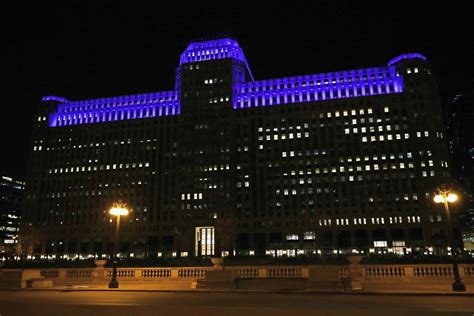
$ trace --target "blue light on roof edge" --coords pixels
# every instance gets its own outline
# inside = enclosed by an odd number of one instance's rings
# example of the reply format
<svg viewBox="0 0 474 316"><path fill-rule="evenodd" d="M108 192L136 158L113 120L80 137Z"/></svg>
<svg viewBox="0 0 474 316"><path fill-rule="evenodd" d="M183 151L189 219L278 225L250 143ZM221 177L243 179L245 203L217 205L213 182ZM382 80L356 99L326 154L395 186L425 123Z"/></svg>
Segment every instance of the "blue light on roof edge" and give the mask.
<svg viewBox="0 0 474 316"><path fill-rule="evenodd" d="M414 59L418 58L423 60L427 60L427 58L421 54L417 53L410 53L406 54L403 54L394 58L393 59L389 61L388 66L390 67L402 60L407 59Z"/></svg>
<svg viewBox="0 0 474 316"><path fill-rule="evenodd" d="M286 104L313 102L328 100L390 94L403 92L403 77L395 75L395 70L392 66L401 60L415 58L426 60L426 56L416 53L399 55L388 63L388 67L380 67L294 77L254 81L236 85L233 90L237 92L232 101L234 109L238 109ZM60 103L57 112L49 114L49 127L86 124L177 115L181 113L179 98L179 86L177 90L89 100L72 101L56 96L44 96L42 101L55 101ZM191 43L181 56L180 64L189 62L231 57L245 62L248 66L242 51L235 40L229 39L222 39L203 42Z"/></svg>

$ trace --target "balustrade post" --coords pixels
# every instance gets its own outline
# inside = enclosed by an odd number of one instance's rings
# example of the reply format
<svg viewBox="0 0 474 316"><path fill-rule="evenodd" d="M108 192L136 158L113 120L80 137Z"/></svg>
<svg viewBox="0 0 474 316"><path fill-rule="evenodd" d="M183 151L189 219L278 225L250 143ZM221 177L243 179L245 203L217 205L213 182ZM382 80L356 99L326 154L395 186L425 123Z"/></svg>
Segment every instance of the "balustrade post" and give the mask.
<svg viewBox="0 0 474 316"><path fill-rule="evenodd" d="M307 268L302 268L301 271L301 277L304 278L309 278L309 269Z"/></svg>
<svg viewBox="0 0 474 316"><path fill-rule="evenodd" d="M414 267L410 266L406 267L403 267L405 275L405 277L409 279L413 279L415 276L414 271Z"/></svg>
<svg viewBox="0 0 474 316"><path fill-rule="evenodd" d="M360 265L362 257L360 256L348 256L347 259L350 263L348 267L347 266L348 272L348 277L343 280L345 290L362 290L362 282L364 278L364 272L363 274L364 267Z"/></svg>
<svg viewBox="0 0 474 316"><path fill-rule="evenodd" d="M258 277L261 278L266 278L267 276L267 269L265 268L261 269L258 269Z"/></svg>
<svg viewBox="0 0 474 316"><path fill-rule="evenodd" d="M171 278L179 278L179 270L177 269L171 269Z"/></svg>

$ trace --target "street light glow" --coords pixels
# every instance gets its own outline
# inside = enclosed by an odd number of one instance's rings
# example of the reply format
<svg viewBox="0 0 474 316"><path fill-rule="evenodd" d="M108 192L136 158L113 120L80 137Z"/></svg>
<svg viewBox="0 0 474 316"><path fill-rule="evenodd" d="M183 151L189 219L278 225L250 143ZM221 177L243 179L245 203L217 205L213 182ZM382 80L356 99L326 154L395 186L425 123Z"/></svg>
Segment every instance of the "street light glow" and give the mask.
<svg viewBox="0 0 474 316"><path fill-rule="evenodd" d="M113 215L117 216L122 215L128 215L129 211L126 207L126 205L122 203L114 203L112 207L109 211L110 214Z"/></svg>
<svg viewBox="0 0 474 316"><path fill-rule="evenodd" d="M443 192L443 194L439 194L435 195L433 200L434 200L435 203L443 203L447 201L447 202L451 203L457 201L458 197L457 195L453 193L449 193L449 194Z"/></svg>
<svg viewBox="0 0 474 316"><path fill-rule="evenodd" d="M443 203L444 201L444 199L442 195L436 195L434 198L434 202L437 203Z"/></svg>
<svg viewBox="0 0 474 316"><path fill-rule="evenodd" d="M447 197L447 201L451 203L456 201L458 198L456 194L450 193Z"/></svg>

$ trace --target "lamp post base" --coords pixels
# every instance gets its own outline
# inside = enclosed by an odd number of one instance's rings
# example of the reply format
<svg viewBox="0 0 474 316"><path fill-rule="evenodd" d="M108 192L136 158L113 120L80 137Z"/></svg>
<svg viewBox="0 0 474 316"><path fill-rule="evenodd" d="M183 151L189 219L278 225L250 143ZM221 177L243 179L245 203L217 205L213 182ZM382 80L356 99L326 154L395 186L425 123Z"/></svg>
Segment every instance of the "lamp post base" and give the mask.
<svg viewBox="0 0 474 316"><path fill-rule="evenodd" d="M119 286L119 284L117 280L116 279L112 279L109 281L108 288L118 288Z"/></svg>
<svg viewBox="0 0 474 316"><path fill-rule="evenodd" d="M117 280L117 275L116 262L113 262L114 265L112 269L112 277L110 281L109 280L108 288L118 288L119 286L119 284Z"/></svg>
<svg viewBox="0 0 474 316"><path fill-rule="evenodd" d="M466 291L466 287L464 283L462 283L460 279L455 279L454 283L452 285L452 290L458 292L464 292Z"/></svg>

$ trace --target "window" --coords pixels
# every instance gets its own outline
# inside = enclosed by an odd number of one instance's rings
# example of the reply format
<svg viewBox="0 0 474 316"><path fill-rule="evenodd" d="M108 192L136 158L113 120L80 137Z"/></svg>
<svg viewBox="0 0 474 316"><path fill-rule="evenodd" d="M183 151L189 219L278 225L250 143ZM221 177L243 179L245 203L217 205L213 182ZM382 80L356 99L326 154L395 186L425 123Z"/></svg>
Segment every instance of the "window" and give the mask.
<svg viewBox="0 0 474 316"><path fill-rule="evenodd" d="M374 241L374 247L387 247L387 241Z"/></svg>
<svg viewBox="0 0 474 316"><path fill-rule="evenodd" d="M286 236L286 240L291 240L289 241L293 240L297 241L299 239L297 234L287 234Z"/></svg>

